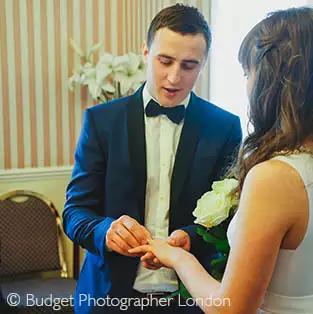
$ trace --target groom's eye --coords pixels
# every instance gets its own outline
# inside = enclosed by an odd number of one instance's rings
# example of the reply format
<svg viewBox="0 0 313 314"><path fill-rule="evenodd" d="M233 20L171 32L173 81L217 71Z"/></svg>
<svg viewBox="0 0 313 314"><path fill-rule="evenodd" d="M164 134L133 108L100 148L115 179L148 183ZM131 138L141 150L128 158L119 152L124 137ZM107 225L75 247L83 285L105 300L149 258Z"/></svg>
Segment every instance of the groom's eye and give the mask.
<svg viewBox="0 0 313 314"><path fill-rule="evenodd" d="M182 62L181 67L183 70L188 70L186 71L191 70L192 70L196 68L196 65L193 63L183 63Z"/></svg>
<svg viewBox="0 0 313 314"><path fill-rule="evenodd" d="M160 57L159 59L160 63L164 65L168 65L172 64L173 61L172 60L168 58Z"/></svg>

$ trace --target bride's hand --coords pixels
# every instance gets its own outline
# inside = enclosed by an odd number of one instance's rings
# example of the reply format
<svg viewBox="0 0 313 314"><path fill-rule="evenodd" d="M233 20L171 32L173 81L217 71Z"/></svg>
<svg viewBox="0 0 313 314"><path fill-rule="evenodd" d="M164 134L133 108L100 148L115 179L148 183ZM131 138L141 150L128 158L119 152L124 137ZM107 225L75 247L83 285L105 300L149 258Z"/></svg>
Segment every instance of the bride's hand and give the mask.
<svg viewBox="0 0 313 314"><path fill-rule="evenodd" d="M149 244L147 245L143 245L129 250L129 253L145 253L149 252L154 254L164 266L170 268L174 268L176 263L179 259L179 256L185 252L182 248L176 247L169 245L167 241L166 240L158 239L152 239L154 240L149 240Z"/></svg>

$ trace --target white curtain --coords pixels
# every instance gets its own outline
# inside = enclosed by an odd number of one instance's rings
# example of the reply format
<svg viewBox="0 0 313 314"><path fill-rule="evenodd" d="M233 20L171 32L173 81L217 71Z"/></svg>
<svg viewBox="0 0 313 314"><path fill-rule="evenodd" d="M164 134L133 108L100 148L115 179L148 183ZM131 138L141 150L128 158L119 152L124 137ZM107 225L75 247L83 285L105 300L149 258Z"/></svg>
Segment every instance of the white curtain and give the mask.
<svg viewBox="0 0 313 314"><path fill-rule="evenodd" d="M312 5L313 0L261 0L257 1L245 0L212 0L212 15L211 19L212 39L212 45L210 59L210 101L227 110L239 115L241 119L244 135L247 135L247 110L248 100L246 94L246 80L243 76L241 67L237 60L238 49L244 37L250 29L270 12L280 9L285 9L291 7L295 7Z"/></svg>

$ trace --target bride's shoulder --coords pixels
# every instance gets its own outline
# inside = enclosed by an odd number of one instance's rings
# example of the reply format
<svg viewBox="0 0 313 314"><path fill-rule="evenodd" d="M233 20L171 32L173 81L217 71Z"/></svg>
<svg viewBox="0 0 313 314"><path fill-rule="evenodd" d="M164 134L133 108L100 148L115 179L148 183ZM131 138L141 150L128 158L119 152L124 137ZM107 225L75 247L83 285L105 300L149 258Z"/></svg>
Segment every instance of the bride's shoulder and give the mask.
<svg viewBox="0 0 313 314"><path fill-rule="evenodd" d="M277 160L268 160L253 167L248 173L244 182L241 198L242 202L248 201L250 209L258 207L262 209L263 214L275 211L278 215L282 214L287 218L291 218L294 216L293 212L299 210L302 205L305 208L307 200L307 195L305 186L300 175L294 167L287 163Z"/></svg>
<svg viewBox="0 0 313 314"><path fill-rule="evenodd" d="M288 163L281 160L275 159L271 159L258 164L251 169L248 173L246 177L245 183L250 185L251 184L257 184L261 186L259 187L270 188L273 186L277 189L286 189L290 188L294 189L297 185L299 188L303 187L303 183L300 175L298 171L293 166Z"/></svg>

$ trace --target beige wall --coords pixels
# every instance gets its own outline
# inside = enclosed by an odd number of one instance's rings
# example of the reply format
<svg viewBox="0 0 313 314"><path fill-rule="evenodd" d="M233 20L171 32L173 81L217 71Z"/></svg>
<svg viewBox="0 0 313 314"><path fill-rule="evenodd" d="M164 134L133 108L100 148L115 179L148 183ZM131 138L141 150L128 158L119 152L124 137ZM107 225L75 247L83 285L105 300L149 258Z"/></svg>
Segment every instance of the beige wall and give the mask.
<svg viewBox="0 0 313 314"><path fill-rule="evenodd" d="M84 49L100 41L105 45L100 52L109 51L116 55L130 51L139 52L149 24L153 16L163 7L176 2L183 2L197 6L208 18L210 0L187 0L183 1L163 0L0 0L0 169L9 169L35 167L52 167L72 164L75 145L80 130L83 111L86 107L94 104L88 93L86 88L78 89L73 93L68 91L67 79L80 61L69 44L71 38ZM207 98L208 94L208 72L205 68L203 77L195 89L199 94ZM99 58L96 53L95 61Z"/></svg>

